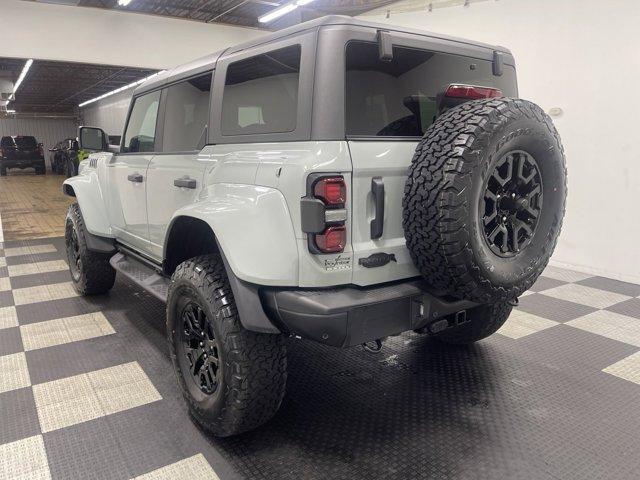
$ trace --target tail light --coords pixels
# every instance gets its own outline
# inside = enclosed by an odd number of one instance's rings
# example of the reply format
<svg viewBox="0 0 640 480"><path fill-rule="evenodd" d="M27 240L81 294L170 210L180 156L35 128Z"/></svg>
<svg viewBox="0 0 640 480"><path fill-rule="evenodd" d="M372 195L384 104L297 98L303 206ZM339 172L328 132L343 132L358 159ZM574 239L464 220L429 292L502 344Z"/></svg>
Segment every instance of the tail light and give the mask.
<svg viewBox="0 0 640 480"><path fill-rule="evenodd" d="M307 195L301 200L302 230L307 234L309 251L316 254L341 253L346 246L347 234L346 225L347 213L345 207L347 196L347 187L343 176L334 174L311 174L307 180Z"/></svg>
<svg viewBox="0 0 640 480"><path fill-rule="evenodd" d="M337 207L343 207L346 200L346 185L342 176L337 176L335 177L327 177L321 178L315 183L314 190L314 196L322 200L327 205Z"/></svg>
<svg viewBox="0 0 640 480"><path fill-rule="evenodd" d="M338 226L329 226L320 234L315 234L315 243L318 249L319 250L324 253L338 253L343 251L346 245L346 228L343 224Z"/></svg>
<svg viewBox="0 0 640 480"><path fill-rule="evenodd" d="M447 89L445 93L445 97L473 100L478 99L503 97L503 95L501 90L494 88L468 85L452 84Z"/></svg>

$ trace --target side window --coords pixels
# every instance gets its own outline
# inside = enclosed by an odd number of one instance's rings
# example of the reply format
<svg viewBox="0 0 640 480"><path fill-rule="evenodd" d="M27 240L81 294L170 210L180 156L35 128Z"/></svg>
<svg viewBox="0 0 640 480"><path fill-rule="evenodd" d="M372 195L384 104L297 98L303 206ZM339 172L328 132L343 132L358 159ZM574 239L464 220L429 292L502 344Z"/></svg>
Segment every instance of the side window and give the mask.
<svg viewBox="0 0 640 480"><path fill-rule="evenodd" d="M210 91L212 74L208 73L204 75L172 85L166 89L166 103L163 142L163 151L168 152L191 151L197 149L203 137L208 120Z"/></svg>
<svg viewBox="0 0 640 480"><path fill-rule="evenodd" d="M236 135L292 132L296 127L301 51L301 45L295 45L229 64L227 69L223 97L221 130L223 135Z"/></svg>
<svg viewBox="0 0 640 480"><path fill-rule="evenodd" d="M160 98L160 91L155 91L136 98L129 118L125 133L123 148L123 152L154 152L156 123Z"/></svg>

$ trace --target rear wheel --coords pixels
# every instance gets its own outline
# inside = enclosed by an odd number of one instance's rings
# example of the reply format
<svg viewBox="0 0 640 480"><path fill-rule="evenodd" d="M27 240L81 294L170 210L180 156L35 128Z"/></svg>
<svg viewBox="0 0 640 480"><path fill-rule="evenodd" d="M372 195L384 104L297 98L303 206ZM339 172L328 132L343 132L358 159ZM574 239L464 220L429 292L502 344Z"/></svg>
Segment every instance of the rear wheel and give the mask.
<svg viewBox="0 0 640 480"><path fill-rule="evenodd" d="M230 436L253 429L269 420L280 406L286 388L286 352L282 335L256 333L244 329L239 318L232 293L221 257L217 255L195 257L180 264L173 275L167 298L167 331L170 353L179 384L193 417L197 422L217 436Z"/></svg>
<svg viewBox="0 0 640 480"><path fill-rule="evenodd" d="M512 310L512 305L506 302L501 302L489 305L483 305L475 308L468 311L467 321L457 326L447 330L435 336L438 341L449 344L465 344L472 343L485 338L496 332L507 320Z"/></svg>
<svg viewBox="0 0 640 480"><path fill-rule="evenodd" d="M87 248L85 227L81 212L77 203L69 206L66 222L65 239L67 255L73 286L78 293L88 295L104 293L111 289L115 282L116 272L109 263L110 255L91 251Z"/></svg>

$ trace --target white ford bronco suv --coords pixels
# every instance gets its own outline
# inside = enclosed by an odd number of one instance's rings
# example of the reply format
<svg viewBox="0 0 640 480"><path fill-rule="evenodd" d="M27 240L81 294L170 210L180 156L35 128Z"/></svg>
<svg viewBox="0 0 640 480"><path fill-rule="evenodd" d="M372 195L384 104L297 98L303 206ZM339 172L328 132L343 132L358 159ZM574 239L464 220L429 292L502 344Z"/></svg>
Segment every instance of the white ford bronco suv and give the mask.
<svg viewBox="0 0 640 480"><path fill-rule="evenodd" d="M363 344L375 350L385 337L411 330L451 343L469 343L493 334L506 320L519 295L532 286L553 253L564 215L566 176L563 148L550 118L536 105L518 98L514 58L505 48L333 15L295 26L161 73L135 89L120 146L109 146L103 130L87 126L79 129L80 148L94 152L81 163L79 175L64 181L63 192L77 199L66 216L66 242L71 275L77 291L86 295L108 292L119 272L166 303L166 332L179 385L196 420L215 435L228 436L255 428L275 415L285 392L287 365L284 336L300 337L340 348Z"/></svg>

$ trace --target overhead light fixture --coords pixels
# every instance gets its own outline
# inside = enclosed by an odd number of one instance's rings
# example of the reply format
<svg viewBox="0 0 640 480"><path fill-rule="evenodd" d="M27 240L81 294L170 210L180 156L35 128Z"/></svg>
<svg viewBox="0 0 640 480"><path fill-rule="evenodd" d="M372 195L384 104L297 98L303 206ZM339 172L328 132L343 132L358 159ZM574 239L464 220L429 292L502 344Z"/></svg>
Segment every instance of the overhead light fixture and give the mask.
<svg viewBox="0 0 640 480"><path fill-rule="evenodd" d="M262 16L257 20L261 23L267 23L280 17L298 8L298 5L295 3L290 3L278 8Z"/></svg>
<svg viewBox="0 0 640 480"><path fill-rule="evenodd" d="M12 96L14 96L24 79L33 63L33 59L28 59L23 68L13 88Z"/></svg>
<svg viewBox="0 0 640 480"><path fill-rule="evenodd" d="M126 6L130 4L132 0L118 0L118 5L121 6Z"/></svg>
<svg viewBox="0 0 640 480"><path fill-rule="evenodd" d="M108 97L126 90L134 87L141 84L147 80L152 78L165 72L164 70L158 72L141 79L137 81L118 88L106 93L99 96L78 104L78 107L82 107L97 101Z"/></svg>
<svg viewBox="0 0 640 480"><path fill-rule="evenodd" d="M315 0L298 0L291 3L286 4L258 18L259 23L267 23L276 19L298 8L298 7L306 5L310 3Z"/></svg>

